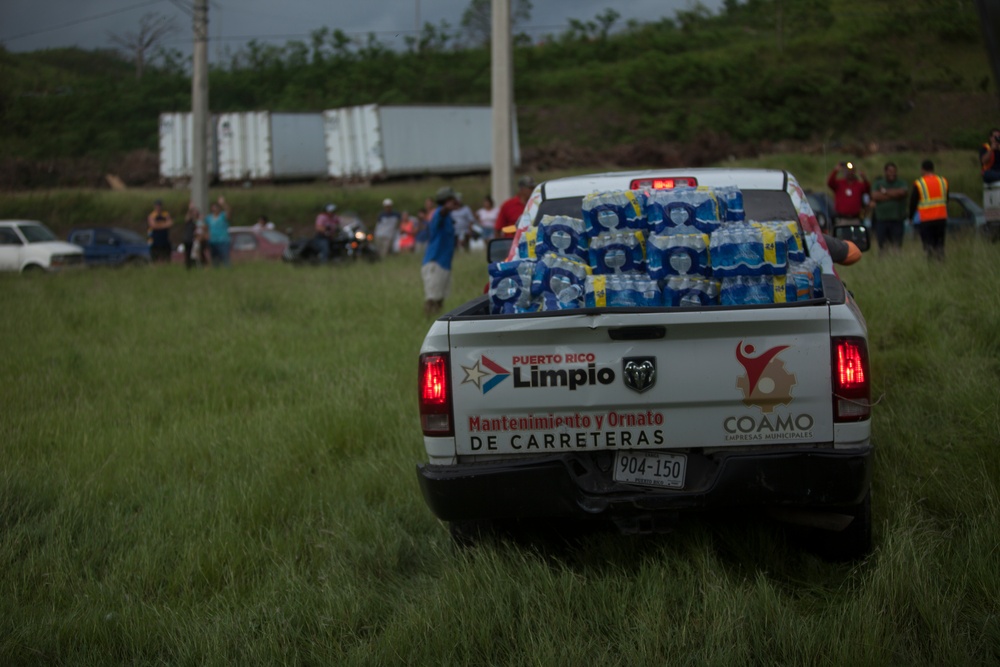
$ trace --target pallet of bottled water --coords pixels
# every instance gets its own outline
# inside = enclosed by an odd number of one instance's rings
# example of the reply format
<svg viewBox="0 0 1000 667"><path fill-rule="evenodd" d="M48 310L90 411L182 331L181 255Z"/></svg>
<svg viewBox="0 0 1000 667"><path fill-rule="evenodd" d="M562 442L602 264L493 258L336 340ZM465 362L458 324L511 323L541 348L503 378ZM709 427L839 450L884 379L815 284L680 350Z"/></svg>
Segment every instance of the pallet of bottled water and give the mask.
<svg viewBox="0 0 1000 667"><path fill-rule="evenodd" d="M599 192L584 197L580 216L544 216L536 227L521 234L515 259L490 265L489 303L493 313L517 313L583 308L672 308L786 303L822 297L821 264L806 255L798 221L752 221L745 218L742 194L738 188L683 187L669 190Z"/></svg>

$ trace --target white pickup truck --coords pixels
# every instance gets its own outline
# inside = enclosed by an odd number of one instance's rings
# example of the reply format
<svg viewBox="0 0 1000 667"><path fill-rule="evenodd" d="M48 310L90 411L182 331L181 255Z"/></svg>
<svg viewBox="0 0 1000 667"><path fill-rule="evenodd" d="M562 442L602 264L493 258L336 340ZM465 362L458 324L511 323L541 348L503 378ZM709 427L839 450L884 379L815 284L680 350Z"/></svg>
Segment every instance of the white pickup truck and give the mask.
<svg viewBox="0 0 1000 667"><path fill-rule="evenodd" d="M486 294L435 320L421 347L419 370L419 404L427 461L416 468L427 506L462 540L486 523L548 518L611 520L624 532L645 532L669 526L678 513L695 510L758 509L816 531L823 554L836 559L859 559L871 550L871 505L870 380L865 320L830 264L816 221L795 178L782 170L688 170L599 174L548 181L538 185L518 226L523 230L548 214L579 215L582 197L594 191L669 186L677 179L712 187L737 186L742 190L747 220L799 220L812 257L823 260L823 298L769 305L668 308L583 308L553 312L492 315Z"/></svg>

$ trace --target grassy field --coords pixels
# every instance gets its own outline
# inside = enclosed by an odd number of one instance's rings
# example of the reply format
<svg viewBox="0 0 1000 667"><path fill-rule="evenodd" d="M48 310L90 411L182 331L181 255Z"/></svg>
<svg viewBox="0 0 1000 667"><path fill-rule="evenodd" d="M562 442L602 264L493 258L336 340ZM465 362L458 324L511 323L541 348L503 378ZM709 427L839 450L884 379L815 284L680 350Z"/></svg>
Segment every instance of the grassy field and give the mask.
<svg viewBox="0 0 1000 667"><path fill-rule="evenodd" d="M910 238L902 255L880 258L873 252L841 272L869 320L876 406L873 422L875 554L854 566L825 563L799 548L781 526L755 520L685 522L672 534L654 537L584 536L573 548L505 543L457 551L420 496L413 465L424 458L416 407L417 352L429 322L422 315L418 257L397 257L380 264L297 270L277 263L188 272L177 266L32 277L0 276L2 408L0 426L0 664L148 664L875 665L1000 665L1000 289L1000 246L950 238L946 263L928 265ZM482 291L484 268L480 256L459 255L449 308Z"/></svg>

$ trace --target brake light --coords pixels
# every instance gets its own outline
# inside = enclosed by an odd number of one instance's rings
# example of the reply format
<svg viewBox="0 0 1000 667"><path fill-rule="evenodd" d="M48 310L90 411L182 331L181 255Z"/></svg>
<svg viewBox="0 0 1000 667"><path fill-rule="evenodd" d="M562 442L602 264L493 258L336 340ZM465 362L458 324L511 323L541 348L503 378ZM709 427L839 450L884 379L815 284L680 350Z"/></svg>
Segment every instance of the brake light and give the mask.
<svg viewBox="0 0 1000 667"><path fill-rule="evenodd" d="M833 340L833 367L834 379L833 383L834 419L841 422L866 420L870 417L870 375L867 345L863 338L853 337L840 337Z"/></svg>
<svg viewBox="0 0 1000 667"><path fill-rule="evenodd" d="M447 354L429 353L420 356L419 380L419 401L422 431L426 436L442 436L453 435L451 395L450 391L449 358Z"/></svg>
<svg viewBox="0 0 1000 667"><path fill-rule="evenodd" d="M635 179L631 181L630 189L649 189L656 190L673 189L679 187L697 187L697 179L693 177L664 177L660 178L651 178Z"/></svg>

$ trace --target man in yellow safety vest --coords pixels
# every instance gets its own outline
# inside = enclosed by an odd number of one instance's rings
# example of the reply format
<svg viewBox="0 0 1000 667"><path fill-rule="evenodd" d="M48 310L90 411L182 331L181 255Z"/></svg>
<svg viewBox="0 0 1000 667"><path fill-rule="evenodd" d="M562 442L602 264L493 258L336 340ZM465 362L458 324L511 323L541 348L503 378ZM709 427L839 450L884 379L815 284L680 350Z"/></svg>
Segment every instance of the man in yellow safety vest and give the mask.
<svg viewBox="0 0 1000 667"><path fill-rule="evenodd" d="M920 223L918 227L923 247L929 258L944 260L945 235L947 222L947 204L949 196L948 180L935 174L933 161L925 159L921 166L921 177L914 182L909 201L909 213L915 224Z"/></svg>

